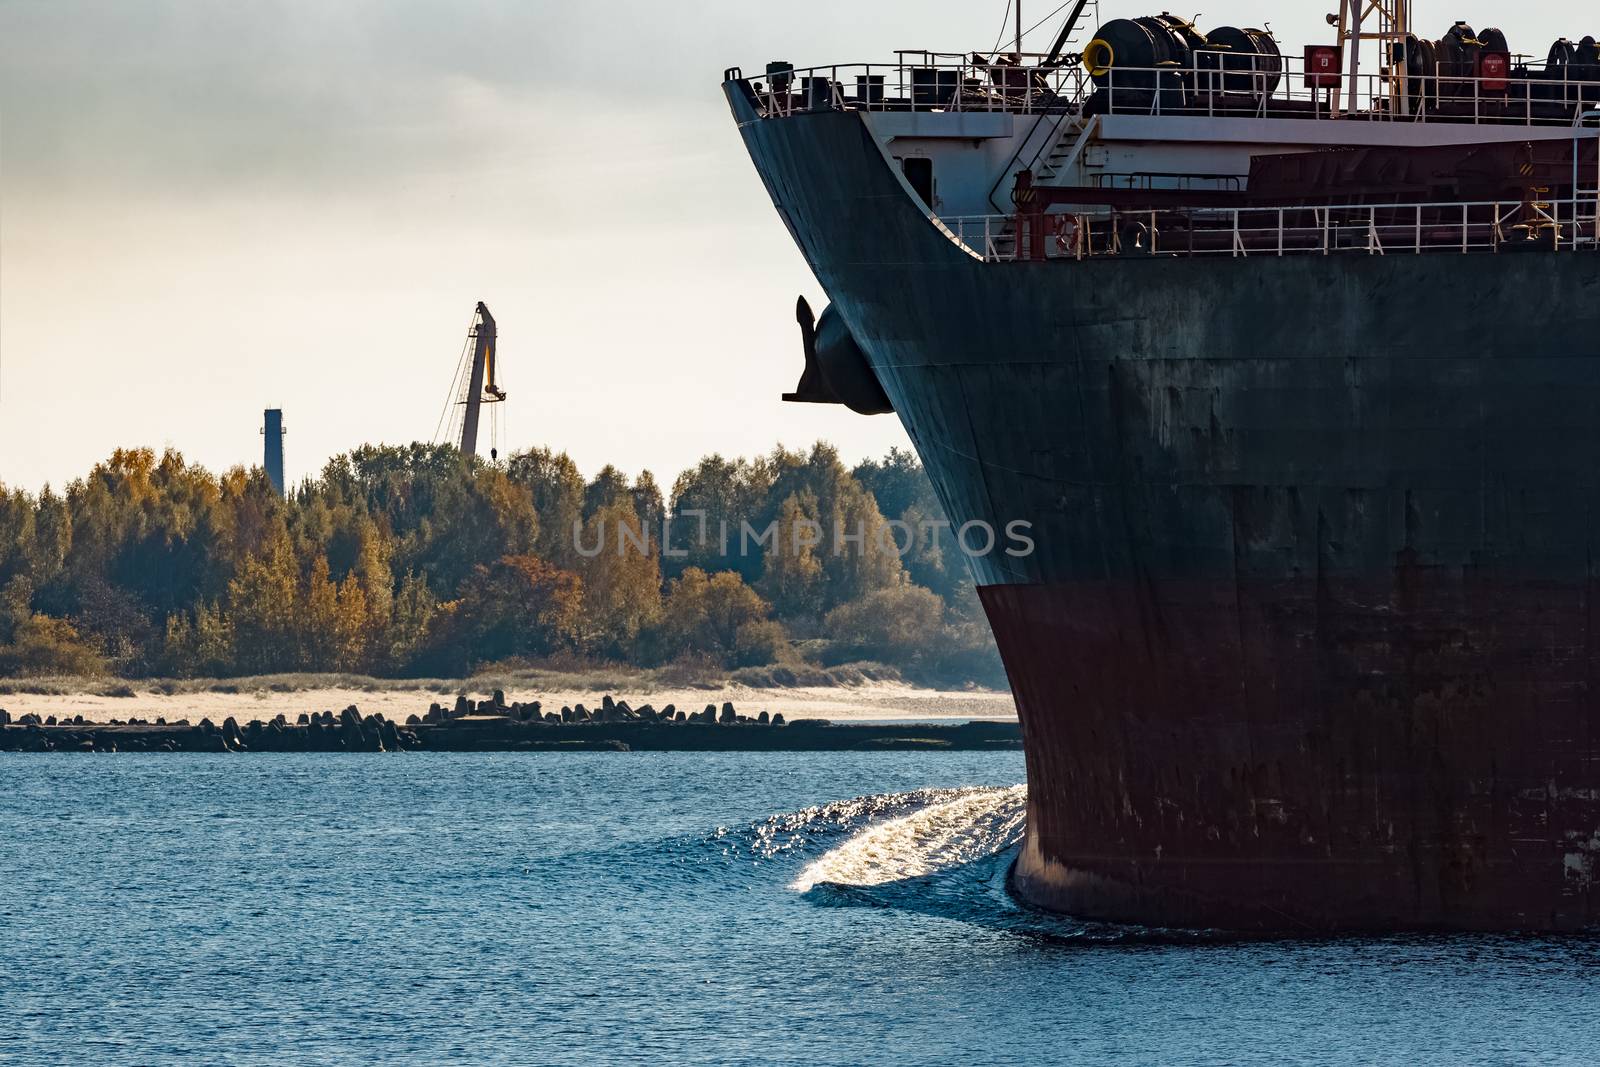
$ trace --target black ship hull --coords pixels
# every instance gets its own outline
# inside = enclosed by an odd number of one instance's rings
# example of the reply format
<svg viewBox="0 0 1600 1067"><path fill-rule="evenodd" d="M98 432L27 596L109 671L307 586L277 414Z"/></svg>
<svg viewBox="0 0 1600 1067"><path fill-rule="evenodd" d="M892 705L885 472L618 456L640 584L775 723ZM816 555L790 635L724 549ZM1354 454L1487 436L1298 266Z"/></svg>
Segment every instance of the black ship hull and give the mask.
<svg viewBox="0 0 1600 1067"><path fill-rule="evenodd" d="M997 552L972 562L1015 694L1027 751L1030 825L1014 884L1033 903L1090 917L1154 924L1283 930L1422 929L1584 929L1600 924L1600 258L1590 251L1515 255L1329 256L984 263L949 241L911 198L857 113L826 111L759 121L730 86L734 115L773 200L900 414L954 523L1030 521L1036 550L1022 559Z"/></svg>

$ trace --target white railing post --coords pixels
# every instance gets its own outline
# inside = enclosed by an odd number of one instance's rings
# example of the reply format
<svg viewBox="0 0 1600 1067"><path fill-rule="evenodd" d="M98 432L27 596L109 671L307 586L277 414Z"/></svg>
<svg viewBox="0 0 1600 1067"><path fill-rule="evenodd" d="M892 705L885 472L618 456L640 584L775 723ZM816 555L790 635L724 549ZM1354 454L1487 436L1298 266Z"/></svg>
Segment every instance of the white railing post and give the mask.
<svg viewBox="0 0 1600 1067"><path fill-rule="evenodd" d="M1193 258L1218 253L1206 237L1229 236L1231 257L1317 255L1316 243L1301 245L1301 234L1315 234L1311 226L1296 225L1292 244L1288 213L1312 211L1314 228L1321 231L1321 256L1354 251L1354 228L1362 220L1359 211L1364 206L1368 256L1388 256L1390 252L1385 232L1393 229L1395 254L1403 254L1405 230L1411 230L1413 256L1431 252L1451 254L1500 253L1510 241L1506 224L1525 220L1531 238L1547 227L1573 226L1573 238L1565 242L1567 248L1600 247L1600 238L1588 236L1600 227L1600 202L1591 216L1582 213L1589 200L1588 194L1568 199L1570 217L1563 217L1561 200L1532 205L1501 201L1272 207L1195 208L1188 216L1190 237L1187 249L1180 241L1167 255ZM1061 227L1047 227L1032 235L1020 216L987 215L955 216L933 219L942 232L964 250L987 263L1023 262L1030 258L1033 239L1043 243L1043 259L1089 260L1095 256L1092 218L1087 215L1049 216L1059 221L1071 219L1071 236ZM1159 209L1152 208L1109 218L1106 255L1126 253L1116 228L1118 218L1128 221L1143 213L1149 254L1162 254ZM1444 214L1458 207L1459 238L1449 240ZM1486 216L1483 242L1476 239L1473 212L1481 208ZM1436 232L1425 229L1425 212L1435 220ZM1413 211L1409 226L1403 220L1402 209ZM1386 221L1380 225L1378 211L1386 211Z"/></svg>
<svg viewBox="0 0 1600 1067"><path fill-rule="evenodd" d="M1590 119L1600 119L1600 109L1583 111L1576 119L1572 144L1573 167L1572 190L1573 230L1572 247L1576 250L1578 239L1579 181L1579 155L1580 133ZM1596 232L1597 244L1600 244L1600 131L1597 131L1597 151Z"/></svg>

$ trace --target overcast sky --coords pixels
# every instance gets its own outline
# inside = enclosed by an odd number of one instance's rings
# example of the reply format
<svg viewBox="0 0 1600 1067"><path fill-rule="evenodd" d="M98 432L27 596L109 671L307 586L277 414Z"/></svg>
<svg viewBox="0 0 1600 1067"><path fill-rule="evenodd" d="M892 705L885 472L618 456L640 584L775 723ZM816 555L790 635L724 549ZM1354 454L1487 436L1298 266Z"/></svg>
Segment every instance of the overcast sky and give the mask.
<svg viewBox="0 0 1600 1067"><path fill-rule="evenodd" d="M792 301L802 291L820 308L821 294L768 202L740 144L716 84L724 67L879 60L898 48L991 49L1003 20L1004 0L810 0L806 3L495 0L0 0L0 482L30 489L67 482L120 445L172 446L213 468L259 463L261 409L284 407L290 480L316 472L328 456L366 442L404 442L432 437L475 301L486 300L501 325L502 451L542 443L569 451L589 476L607 462L667 479L705 453L747 454L829 438L852 460L907 441L894 417L860 418L834 408L780 404L802 366ZM1600 32L1590 4L1525 4L1418 1L1416 19L1431 36L1458 18L1499 22L1516 49L1542 53L1556 36ZM1271 24L1289 52L1329 34L1320 17L1337 2L1218 0L1200 23ZM1145 14L1161 5L1104 3L1103 16ZM1043 18L1056 4L1025 0L1025 22Z"/></svg>

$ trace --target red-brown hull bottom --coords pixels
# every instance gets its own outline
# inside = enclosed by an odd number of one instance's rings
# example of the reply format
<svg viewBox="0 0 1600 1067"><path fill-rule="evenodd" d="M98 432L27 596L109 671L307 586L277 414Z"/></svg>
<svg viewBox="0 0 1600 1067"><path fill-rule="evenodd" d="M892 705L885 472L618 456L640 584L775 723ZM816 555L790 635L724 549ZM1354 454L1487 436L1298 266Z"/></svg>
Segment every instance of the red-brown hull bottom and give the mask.
<svg viewBox="0 0 1600 1067"><path fill-rule="evenodd" d="M1014 688L1026 744L1030 793L1028 838L1013 881L1033 904L1086 917L1154 925L1295 931L1410 929L1579 930L1599 926L1600 756L1596 749L1595 649L1589 637L1592 589L1531 582L1510 586L1461 578L1429 579L1421 569L1383 582L1242 584L1232 580L991 586L980 590Z"/></svg>

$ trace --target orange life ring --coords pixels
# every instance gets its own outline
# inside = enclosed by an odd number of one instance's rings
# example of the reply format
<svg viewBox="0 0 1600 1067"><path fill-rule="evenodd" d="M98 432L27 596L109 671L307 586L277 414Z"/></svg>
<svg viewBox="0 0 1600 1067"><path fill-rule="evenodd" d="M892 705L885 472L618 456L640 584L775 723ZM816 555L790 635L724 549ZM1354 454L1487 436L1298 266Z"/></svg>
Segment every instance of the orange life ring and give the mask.
<svg viewBox="0 0 1600 1067"><path fill-rule="evenodd" d="M1078 217L1073 214L1064 214L1057 217L1059 221L1054 224L1056 251L1062 255L1075 255L1077 250L1078 228Z"/></svg>

